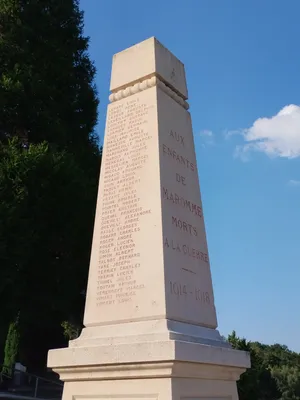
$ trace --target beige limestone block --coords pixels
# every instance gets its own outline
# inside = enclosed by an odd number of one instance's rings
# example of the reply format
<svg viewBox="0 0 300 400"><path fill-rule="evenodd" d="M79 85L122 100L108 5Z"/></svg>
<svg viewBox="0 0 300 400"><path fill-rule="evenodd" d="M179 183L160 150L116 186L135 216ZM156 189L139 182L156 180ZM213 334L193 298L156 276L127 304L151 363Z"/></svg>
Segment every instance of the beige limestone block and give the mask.
<svg viewBox="0 0 300 400"><path fill-rule="evenodd" d="M94 381L87 384L84 382L67 382L65 385L63 400L84 400L97 399L110 400L114 399L127 400L160 400L164 399L181 400L238 400L236 385L229 381L224 381L212 379L206 380L183 378L177 378L165 377L167 378L137 379L129 379L121 381Z"/></svg>
<svg viewBox="0 0 300 400"><path fill-rule="evenodd" d="M153 318L163 318L166 313L164 285L163 247L160 193L159 154L156 96L156 86L144 91L110 104L108 109L103 156L91 257L84 322L85 326L114 323Z"/></svg>
<svg viewBox="0 0 300 400"><path fill-rule="evenodd" d="M188 98L184 64L179 60L156 39L153 37L144 41L118 53L113 56L113 62L110 89L112 93L117 91L151 76L156 75L167 84L184 99Z"/></svg>
<svg viewBox="0 0 300 400"><path fill-rule="evenodd" d="M108 106L103 156L91 257L84 322L85 326L90 326L155 319L170 319L216 329L217 324L199 183L191 120L182 92L187 93L183 64L155 39L152 38L114 56L112 74L112 89L124 87L112 95L113 102ZM178 94L171 89L174 78L171 72L176 70ZM134 84L139 78L141 82Z"/></svg>

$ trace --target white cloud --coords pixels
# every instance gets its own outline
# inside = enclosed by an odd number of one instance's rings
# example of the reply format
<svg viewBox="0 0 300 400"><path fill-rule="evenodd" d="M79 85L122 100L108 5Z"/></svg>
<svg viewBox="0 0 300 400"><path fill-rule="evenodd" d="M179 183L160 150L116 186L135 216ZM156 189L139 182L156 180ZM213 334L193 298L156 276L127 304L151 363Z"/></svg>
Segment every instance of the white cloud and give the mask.
<svg viewBox="0 0 300 400"><path fill-rule="evenodd" d="M297 180L291 179L288 181L288 185L291 186L296 187L300 186L300 180Z"/></svg>
<svg viewBox="0 0 300 400"><path fill-rule="evenodd" d="M234 157L236 158L240 158L243 161L249 161L250 158L249 153L249 147L246 145L242 145L244 146L236 146L234 153Z"/></svg>
<svg viewBox="0 0 300 400"><path fill-rule="evenodd" d="M209 145L213 145L215 142L214 133L210 130L205 129L201 131L200 131L199 135L203 141L202 146Z"/></svg>
<svg viewBox="0 0 300 400"><path fill-rule="evenodd" d="M242 129L232 130L228 130L226 129L225 131L224 129L222 133L225 139L230 139L231 137L231 136L239 134L240 135L243 131Z"/></svg>
<svg viewBox="0 0 300 400"><path fill-rule="evenodd" d="M250 128L240 130L239 132L243 137L246 143L236 149L236 154L243 157L250 151L259 151L271 156L276 157L295 158L300 156L300 106L291 104L284 107L275 115L269 118L265 117L257 119ZM227 137L238 132L234 131L230 131L226 133Z"/></svg>
<svg viewBox="0 0 300 400"><path fill-rule="evenodd" d="M210 130L205 129L201 131L200 132L200 136L208 137L212 137L214 136L212 131Z"/></svg>

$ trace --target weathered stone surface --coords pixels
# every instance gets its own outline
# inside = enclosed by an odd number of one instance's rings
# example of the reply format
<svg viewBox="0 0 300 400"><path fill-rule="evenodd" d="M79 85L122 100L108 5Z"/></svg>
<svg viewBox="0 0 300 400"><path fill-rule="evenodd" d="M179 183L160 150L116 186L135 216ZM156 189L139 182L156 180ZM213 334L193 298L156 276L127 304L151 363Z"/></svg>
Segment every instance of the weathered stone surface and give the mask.
<svg viewBox="0 0 300 400"><path fill-rule="evenodd" d="M151 38L114 56L112 71L112 88L120 90L112 95L113 102L108 106L105 140L100 182L84 322L85 326L165 318L213 328L217 326L207 246L190 114L183 99L187 92L183 64L169 52L156 39ZM178 88L178 94L171 90L172 84ZM134 86L129 86L138 81Z"/></svg>
<svg viewBox="0 0 300 400"><path fill-rule="evenodd" d="M108 107L103 156L89 274L84 321L85 328L79 338L70 342L68 348L49 351L48 366L58 372L65 383L64 400L99 398L146 399L162 398L166 399L213 400L237 399L236 381L250 364L248 353L234 350L221 337L218 331L211 276L190 113L188 107L184 65L153 37L114 56L112 71L110 103Z"/></svg>

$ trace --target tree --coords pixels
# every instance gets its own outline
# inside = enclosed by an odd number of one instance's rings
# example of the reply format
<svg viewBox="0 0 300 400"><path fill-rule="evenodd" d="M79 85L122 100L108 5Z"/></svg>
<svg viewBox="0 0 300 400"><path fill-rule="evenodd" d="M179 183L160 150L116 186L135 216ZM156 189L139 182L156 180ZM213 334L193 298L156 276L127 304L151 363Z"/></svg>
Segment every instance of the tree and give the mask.
<svg viewBox="0 0 300 400"><path fill-rule="evenodd" d="M239 398L241 400L259 400L259 391L258 380L259 382L257 367L257 360L255 356L251 351L249 344L245 338L239 338L234 331L228 336L228 340L234 349L245 351L249 352L251 357L251 369L247 370L244 374L242 374L240 379L237 385L238 386Z"/></svg>
<svg viewBox="0 0 300 400"><path fill-rule="evenodd" d="M95 69L88 56L88 47L89 39L83 35L83 14L79 9L79 0L1 0L0 5L0 135L3 139L17 135L24 143L39 143L45 141L60 148L67 149L75 154L81 154L83 150L95 148L95 141L94 129L97 119L97 109L98 101L94 83Z"/></svg>
<svg viewBox="0 0 300 400"><path fill-rule="evenodd" d="M15 321L12 322L9 326L9 327L6 340L4 354L4 364L1 372L7 375L12 375L13 368L16 361L17 361L17 357L19 352L19 343L20 339L19 330L19 325L18 316Z"/></svg>
<svg viewBox="0 0 300 400"><path fill-rule="evenodd" d="M282 400L300 400L300 368L296 366L285 365L280 368L276 367L272 369L272 373L277 383L278 387L282 394L280 398Z"/></svg>
<svg viewBox="0 0 300 400"><path fill-rule="evenodd" d="M20 350L21 362L32 367L45 365L46 356L48 348L64 344L61 322L71 318L81 321L84 302L82 291L86 285L96 198L96 183L94 178L85 173L72 154L62 151L54 151L45 143L30 146L25 150L18 140L14 139L6 145L0 144L0 260L0 292L4 299L6 315L1 316L2 321L1 326L5 326L3 319L8 323L15 314L20 311Z"/></svg>
<svg viewBox="0 0 300 400"><path fill-rule="evenodd" d="M89 38L83 35L83 14L79 9L79 0L0 0L0 266L0 295L4 306L0 319L0 347L4 341L10 321L20 312L19 324L20 334L20 361L33 368L44 366L47 352L50 347L58 347L64 344L62 321L71 321L77 326L80 320L84 302L81 292L85 287L87 275L101 156L95 134L98 100L94 82L95 68L88 55Z"/></svg>
<svg viewBox="0 0 300 400"><path fill-rule="evenodd" d="M250 352L251 360L251 368L242 375L238 385L240 400L300 400L300 354L291 351L285 346L277 344L271 345L267 345L257 342L248 342L244 339L239 338L234 331L233 333L227 337L233 348Z"/></svg>

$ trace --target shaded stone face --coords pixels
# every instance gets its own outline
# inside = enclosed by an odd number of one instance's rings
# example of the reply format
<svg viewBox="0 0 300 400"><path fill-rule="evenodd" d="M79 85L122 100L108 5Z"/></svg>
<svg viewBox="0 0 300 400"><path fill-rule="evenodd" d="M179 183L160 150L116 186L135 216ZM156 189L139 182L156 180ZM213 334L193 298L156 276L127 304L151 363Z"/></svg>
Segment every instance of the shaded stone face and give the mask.
<svg viewBox="0 0 300 400"><path fill-rule="evenodd" d="M191 121L188 110L185 73L183 64L153 37L116 55L113 60L111 84L111 103L108 107L103 156L91 259L84 325L88 326L164 318L213 328L217 326L209 262Z"/></svg>

